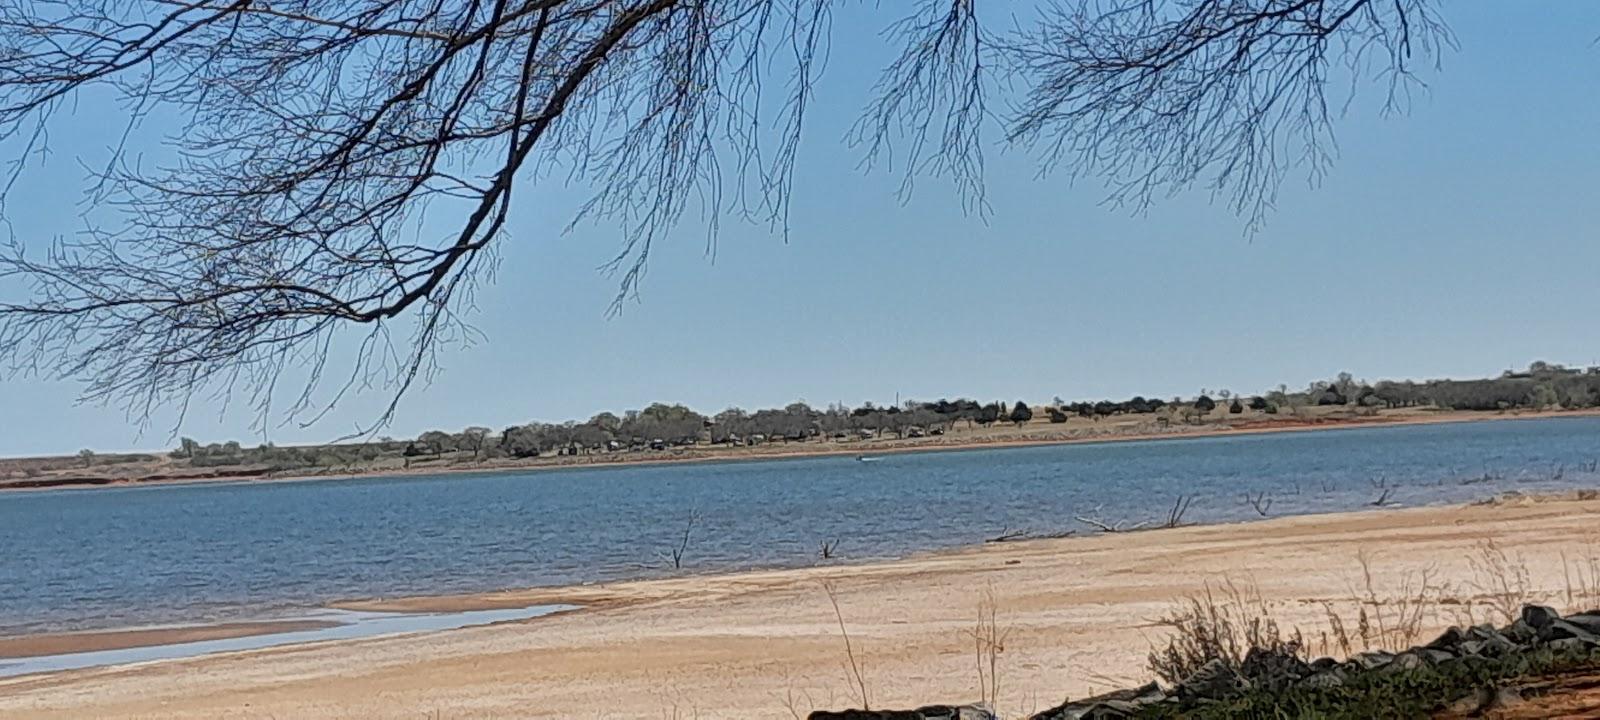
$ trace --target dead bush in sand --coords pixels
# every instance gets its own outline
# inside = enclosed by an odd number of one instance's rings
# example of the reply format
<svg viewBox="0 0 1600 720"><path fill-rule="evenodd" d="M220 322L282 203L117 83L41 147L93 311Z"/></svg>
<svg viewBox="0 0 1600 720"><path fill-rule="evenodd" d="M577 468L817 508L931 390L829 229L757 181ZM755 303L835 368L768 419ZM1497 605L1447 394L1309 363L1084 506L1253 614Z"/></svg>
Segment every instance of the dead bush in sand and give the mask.
<svg viewBox="0 0 1600 720"><path fill-rule="evenodd" d="M1373 556L1363 550L1357 553L1357 561L1360 566L1362 585L1352 593L1359 599L1355 626L1364 650L1410 647L1420 640L1428 622L1437 619L1441 605L1448 594L1447 589L1438 579L1436 567L1428 566L1402 575L1397 586L1389 593L1380 592L1373 574L1372 563ZM1329 609L1330 625L1338 618ZM1341 647L1350 645L1349 640L1340 640Z"/></svg>
<svg viewBox="0 0 1600 720"><path fill-rule="evenodd" d="M1225 581L1218 589L1207 584L1202 594L1186 600L1156 623L1171 630L1165 645L1151 650L1148 656L1149 668L1163 681L1175 684L1192 675L1203 666L1219 660L1232 669L1238 670L1253 650L1281 657L1301 657L1304 644L1298 631L1284 632L1273 618L1265 601L1254 586L1242 589L1231 581Z"/></svg>
<svg viewBox="0 0 1600 720"><path fill-rule="evenodd" d="M974 644L974 655L976 667L980 702L998 711L1001 686L1001 672L1000 657L1004 653L1007 640L1010 634L1010 628L1000 626L998 607L993 591L988 590L979 603L975 627L968 633Z"/></svg>
<svg viewBox="0 0 1600 720"><path fill-rule="evenodd" d="M824 583L823 588L835 613L844 645L847 662L846 668L854 686L853 689L858 692L862 710L870 710L870 701L862 663L857 656L846 626L844 617L834 589L830 584Z"/></svg>
<svg viewBox="0 0 1600 720"><path fill-rule="evenodd" d="M1565 599L1568 610L1585 611L1600 609L1600 555L1596 551L1596 539L1591 536L1582 557L1570 558L1564 550L1560 554L1565 585Z"/></svg>
<svg viewBox="0 0 1600 720"><path fill-rule="evenodd" d="M972 642L973 654L980 704L998 711L1002 687L1003 669L1001 661L1012 629L1001 623L999 605L992 588L985 591L979 601L975 621L971 629L962 631L964 636ZM831 584L825 582L822 586L835 616L844 649L844 668L850 693L858 699L862 710L870 712L870 696L864 660L858 655L857 644L848 631L846 620L835 589ZM792 690L785 695L784 704L791 715L798 718L800 704ZM816 706L807 697L807 705Z"/></svg>
<svg viewBox="0 0 1600 720"><path fill-rule="evenodd" d="M1429 567L1403 574L1389 589L1381 588L1371 554L1358 553L1359 579L1351 584L1348 599L1322 601L1325 626L1308 636L1303 628L1281 626L1256 585L1242 587L1229 580L1215 586L1208 584L1200 595L1186 599L1155 623L1171 631L1162 644L1149 651L1148 666L1163 682L1175 683L1216 660L1237 671L1249 656L1307 659L1313 649L1320 656L1348 657L1364 651L1410 647L1420 642L1442 615L1442 610L1451 600L1447 586L1438 580L1436 569Z"/></svg>
<svg viewBox="0 0 1600 720"><path fill-rule="evenodd" d="M1467 586L1485 598L1494 621L1500 624L1509 624L1518 618L1522 607L1533 601L1532 582L1524 559L1519 555L1509 555L1491 539L1487 539L1478 545L1478 551L1469 561L1473 577Z"/></svg>

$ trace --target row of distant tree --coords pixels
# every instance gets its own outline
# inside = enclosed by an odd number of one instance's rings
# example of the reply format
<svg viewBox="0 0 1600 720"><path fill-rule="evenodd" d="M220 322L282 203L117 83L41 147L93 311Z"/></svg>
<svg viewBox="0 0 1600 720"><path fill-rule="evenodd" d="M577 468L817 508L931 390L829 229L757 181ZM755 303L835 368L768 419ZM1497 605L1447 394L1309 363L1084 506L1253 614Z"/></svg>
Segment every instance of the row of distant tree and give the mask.
<svg viewBox="0 0 1600 720"><path fill-rule="evenodd" d="M656 404L619 415L605 411L584 421L514 425L497 432L488 427L472 427L460 432L428 431L413 440L384 439L367 444L292 448L264 445L247 451L235 442L203 446L185 437L173 455L201 466L263 462L284 467L349 465L386 456L427 457L466 454L478 459L665 449L693 445L747 445L836 439L942 434L957 428L1032 421L1036 410L1023 402L981 402L962 398L879 406L869 403L854 408L837 403L820 409L798 401L785 407L747 411L736 406L707 417L681 404ZM1600 407L1600 368L1575 369L1539 362L1522 371L1510 371L1491 379L1364 382L1345 373L1292 393L1285 385L1264 394L1245 397L1224 390L1200 392L1195 398L1166 400L1137 396L1124 401L1064 401L1059 398L1040 409L1052 423L1064 423L1075 417L1097 420L1120 415L1158 415L1164 421L1198 422L1215 413L1242 414L1248 411L1271 414L1313 406L1352 406L1371 409L1431 406L1447 409L1483 411Z"/></svg>

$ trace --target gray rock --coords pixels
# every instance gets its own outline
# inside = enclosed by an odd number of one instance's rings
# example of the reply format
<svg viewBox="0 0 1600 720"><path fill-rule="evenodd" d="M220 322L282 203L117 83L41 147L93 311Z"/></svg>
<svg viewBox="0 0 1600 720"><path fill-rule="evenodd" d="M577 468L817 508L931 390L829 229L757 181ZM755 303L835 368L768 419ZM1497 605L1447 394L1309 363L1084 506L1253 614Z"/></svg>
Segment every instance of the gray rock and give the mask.
<svg viewBox="0 0 1600 720"><path fill-rule="evenodd" d="M1534 642L1538 636L1537 630L1520 618L1503 631L1503 636L1515 644L1522 645Z"/></svg>
<svg viewBox="0 0 1600 720"><path fill-rule="evenodd" d="M1389 652L1380 650L1360 653L1350 659L1351 664L1362 670L1372 670L1383 667L1393 662L1395 656Z"/></svg>
<svg viewBox="0 0 1600 720"><path fill-rule="evenodd" d="M1464 634L1467 638L1475 640L1483 640L1494 637L1504 637L1504 634L1500 630L1489 624L1479 624L1467 629Z"/></svg>
<svg viewBox="0 0 1600 720"><path fill-rule="evenodd" d="M1455 659L1456 655L1451 651L1429 648L1420 648L1413 651L1420 655L1424 660L1431 664L1437 665Z"/></svg>
<svg viewBox="0 0 1600 720"><path fill-rule="evenodd" d="M1247 680L1226 663L1219 659L1215 659L1208 662L1176 686L1176 694L1181 700L1220 699L1232 696L1247 690L1250 686Z"/></svg>
<svg viewBox="0 0 1600 720"><path fill-rule="evenodd" d="M956 706L936 705L905 711L892 711L846 710L837 712L823 711L816 711L808 715L808 720L998 720L987 708L974 705Z"/></svg>
<svg viewBox="0 0 1600 720"><path fill-rule="evenodd" d="M1290 686L1313 672L1312 667L1291 653L1266 651L1258 648L1252 648L1240 665L1239 674L1255 688L1281 688Z"/></svg>
<svg viewBox="0 0 1600 720"><path fill-rule="evenodd" d="M1575 624L1562 619L1552 621L1538 629L1540 640L1549 643L1562 640L1572 639L1588 644L1600 645L1600 637Z"/></svg>
<svg viewBox="0 0 1600 720"><path fill-rule="evenodd" d="M1482 645L1474 646L1473 654L1495 657L1518 650L1520 645L1532 642L1537 634L1532 628L1519 620L1509 628L1507 634L1486 625L1476 626L1468 631L1468 636ZM1463 647L1468 647L1464 642Z"/></svg>
<svg viewBox="0 0 1600 720"><path fill-rule="evenodd" d="M1029 720L1109 720L1133 717L1141 707L1166 700L1168 696L1156 683L1152 682L1140 687L1115 691L1077 701L1072 701L1032 716Z"/></svg>
<svg viewBox="0 0 1600 720"><path fill-rule="evenodd" d="M1124 701L1117 701L1113 700L1092 705L1078 712L1061 716L1065 720L1127 720L1135 717L1140 706Z"/></svg>
<svg viewBox="0 0 1600 720"><path fill-rule="evenodd" d="M1342 686L1346 681L1346 675L1342 670L1334 669L1316 673L1302 680L1297 684L1301 687L1316 689L1328 689Z"/></svg>
<svg viewBox="0 0 1600 720"><path fill-rule="evenodd" d="M1600 636L1600 610L1567 616L1564 620L1589 632Z"/></svg>
<svg viewBox="0 0 1600 720"><path fill-rule="evenodd" d="M1417 652L1409 651L1393 656L1389 662L1374 669L1381 674L1397 673L1417 670L1428 664Z"/></svg>
<svg viewBox="0 0 1600 720"><path fill-rule="evenodd" d="M1424 646L1428 648L1439 650L1449 650L1453 651L1460 647L1462 643L1468 639L1466 635L1460 627L1452 626L1437 638Z"/></svg>
<svg viewBox="0 0 1600 720"><path fill-rule="evenodd" d="M1522 609L1521 620L1536 630L1542 629L1551 623L1561 619L1559 613L1552 608L1545 606L1527 605Z"/></svg>

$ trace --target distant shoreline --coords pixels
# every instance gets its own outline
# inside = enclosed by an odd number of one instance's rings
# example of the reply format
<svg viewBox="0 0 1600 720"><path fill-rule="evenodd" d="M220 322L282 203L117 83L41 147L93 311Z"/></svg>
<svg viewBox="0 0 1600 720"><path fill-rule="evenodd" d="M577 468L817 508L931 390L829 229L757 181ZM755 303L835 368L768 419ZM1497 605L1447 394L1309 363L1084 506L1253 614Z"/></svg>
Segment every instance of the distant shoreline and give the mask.
<svg viewBox="0 0 1600 720"><path fill-rule="evenodd" d="M123 477L77 476L0 481L0 493L41 490L149 487L228 483L299 482L369 478L483 474L619 467L640 467L694 463L754 462L828 457L992 450L1063 445L1102 444L1383 427L1562 418L1600 417L1600 409L1511 413L1411 409L1371 416L1255 419L1235 424L1204 426L1178 426L1166 432L1133 431L1084 435L994 434L983 436L968 433L911 439L879 439L851 443L811 442L730 448L705 446L654 454L623 452L463 464L347 469L325 472L276 474L261 468L229 468L215 473L176 477Z"/></svg>

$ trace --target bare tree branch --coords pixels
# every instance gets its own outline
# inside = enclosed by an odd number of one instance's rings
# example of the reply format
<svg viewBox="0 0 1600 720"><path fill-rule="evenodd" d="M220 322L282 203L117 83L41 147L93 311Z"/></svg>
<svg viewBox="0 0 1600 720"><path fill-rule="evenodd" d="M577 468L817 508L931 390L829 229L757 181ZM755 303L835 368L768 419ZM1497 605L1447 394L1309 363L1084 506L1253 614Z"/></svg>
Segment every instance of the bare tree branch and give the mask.
<svg viewBox="0 0 1600 720"><path fill-rule="evenodd" d="M1422 86L1414 73L1418 58L1433 62L1455 42L1429 0L1112 0L1058 4L1007 49L1013 70L1031 87L1018 109L1008 137L1042 150L1047 168L1062 164L1073 177L1102 176L1110 186L1109 202L1143 210L1161 193L1175 193L1201 182L1257 229L1272 205L1286 170L1302 166L1314 184L1324 175L1336 152L1327 88L1333 63L1339 62L1352 87L1373 77L1387 83L1386 109L1403 110L1412 91Z"/></svg>
<svg viewBox="0 0 1600 720"><path fill-rule="evenodd" d="M349 393L378 390L392 399L368 431L386 424L406 390L436 370L439 348L477 338L464 318L506 232L511 208L557 173L594 193L570 221L616 225L621 245L605 269L618 275L617 311L636 293L654 245L692 209L705 218L712 251L720 217L728 211L785 230L802 129L833 25L826 0L155 0L0 0L0 147L9 152L0 203L49 155L52 119L86 95L110 98L122 108L122 129L106 163L88 173L84 229L54 242L12 239L1 247L0 300L0 373L80 380L85 400L119 404L138 419L206 392L252 404L259 421L314 422ZM917 0L884 34L899 46L849 139L864 151L864 163L903 172L902 193L922 174L950 178L970 212L985 213L983 130L994 121L988 97L998 86L1022 91L1005 135L1077 175L1104 177L1115 201L1145 207L1156 195L1203 183L1258 226L1287 168L1300 163L1319 178L1334 155L1327 87L1336 60L1352 84L1374 79L1387 85L1387 107L1400 110L1418 83L1413 68L1454 43L1429 0L1048 0L1036 22L999 37L980 27L975 0ZM129 140L157 108L176 123L150 161ZM328 366L336 345L354 357L347 369Z"/></svg>

